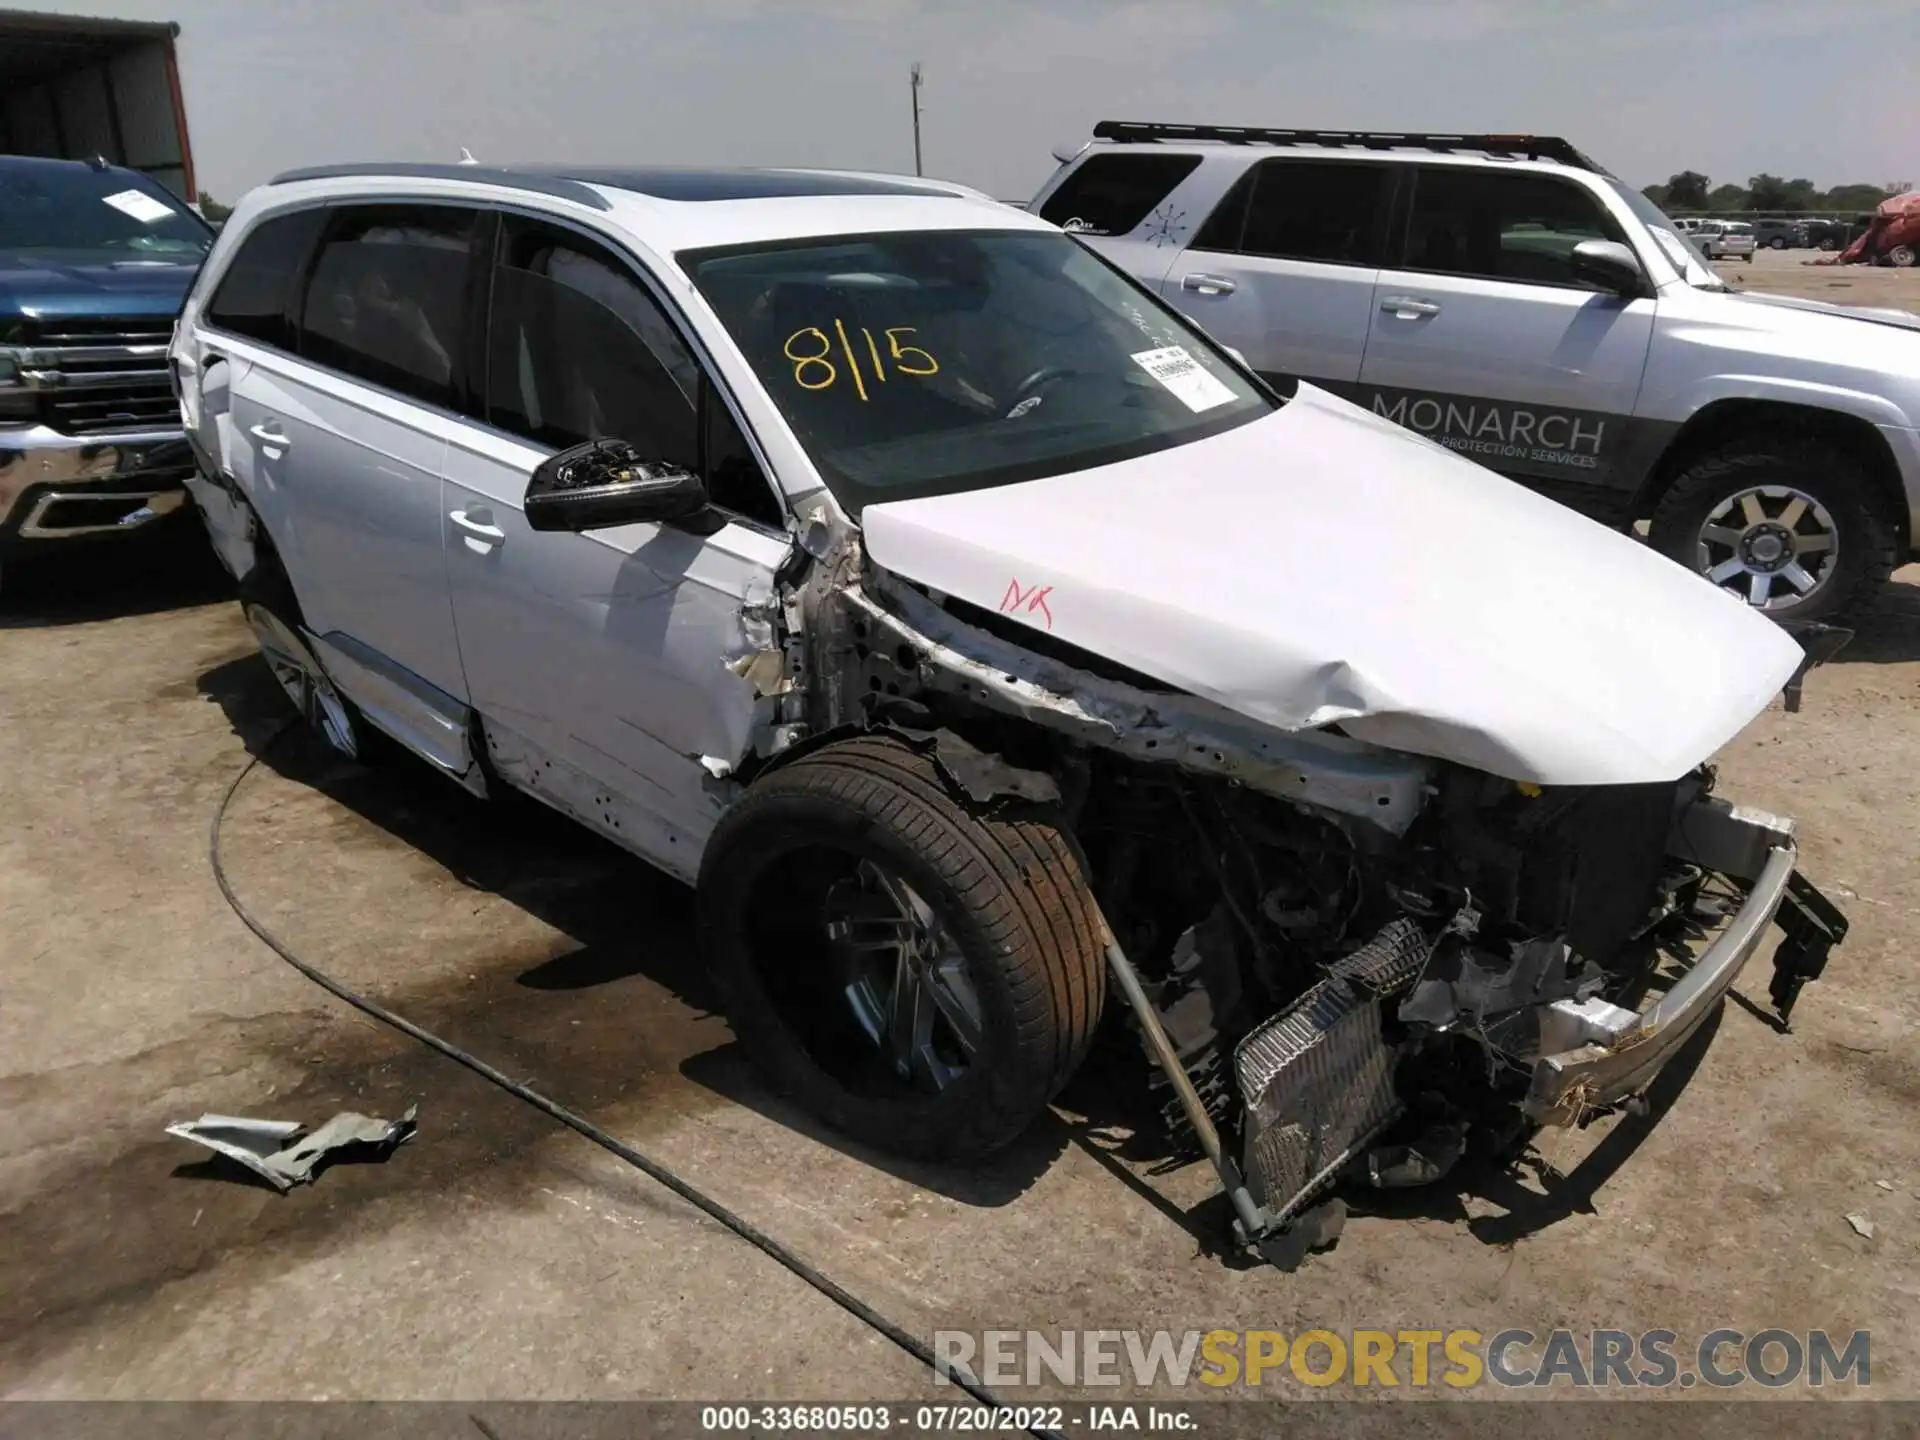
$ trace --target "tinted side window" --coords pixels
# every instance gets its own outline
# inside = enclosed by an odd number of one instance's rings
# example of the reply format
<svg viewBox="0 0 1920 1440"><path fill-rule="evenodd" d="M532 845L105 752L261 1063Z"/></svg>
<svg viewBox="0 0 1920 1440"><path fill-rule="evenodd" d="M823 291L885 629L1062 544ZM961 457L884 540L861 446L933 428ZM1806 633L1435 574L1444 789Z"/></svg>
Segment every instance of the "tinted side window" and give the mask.
<svg viewBox="0 0 1920 1440"><path fill-rule="evenodd" d="M316 207L264 220L244 239L215 292L206 312L208 324L287 350L296 348L287 316L288 304L327 212Z"/></svg>
<svg viewBox="0 0 1920 1440"><path fill-rule="evenodd" d="M479 212L452 207L410 206L365 206L338 211L323 237L302 310L300 348L302 355L328 367L436 405L452 406L455 362L461 351L469 252Z"/></svg>
<svg viewBox="0 0 1920 1440"><path fill-rule="evenodd" d="M1201 161L1197 155L1125 153L1089 156L1043 204L1039 216L1050 223L1083 233L1114 236L1130 233Z"/></svg>
<svg viewBox="0 0 1920 1440"><path fill-rule="evenodd" d="M1531 283L1592 288L1572 275L1571 254L1578 242L1591 239L1626 239L1615 222L1590 194L1573 184L1544 175L1436 167L1419 171L1409 218L1404 265L1406 269Z"/></svg>
<svg viewBox="0 0 1920 1440"><path fill-rule="evenodd" d="M1392 172L1386 165L1272 159L1257 166L1240 249L1243 253L1278 258L1374 266L1379 264L1382 210Z"/></svg>
<svg viewBox="0 0 1920 1440"><path fill-rule="evenodd" d="M697 428L698 366L659 307L620 261L566 230L508 217L494 277L488 351L487 418L491 425L558 448L601 437L618 437L663 460L691 468L700 463Z"/></svg>

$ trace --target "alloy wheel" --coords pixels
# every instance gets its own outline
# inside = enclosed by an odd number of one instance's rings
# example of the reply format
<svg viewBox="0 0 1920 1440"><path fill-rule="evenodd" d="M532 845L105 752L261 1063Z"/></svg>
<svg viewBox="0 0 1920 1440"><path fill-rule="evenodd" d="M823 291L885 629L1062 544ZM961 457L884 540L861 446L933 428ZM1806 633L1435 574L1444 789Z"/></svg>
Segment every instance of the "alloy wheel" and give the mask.
<svg viewBox="0 0 1920 1440"><path fill-rule="evenodd" d="M1740 491L1726 498L1709 513L1697 536L1697 568L1710 580L1735 593L1754 608L1779 612L1805 602L1833 576L1839 553L1839 536L1830 512L1810 495L1787 486L1760 486Z"/></svg>
<svg viewBox="0 0 1920 1440"><path fill-rule="evenodd" d="M255 603L246 607L246 615L262 654L274 676L302 718L319 731L331 747L348 758L357 758L359 749L354 723L344 701L306 644L294 630L264 606Z"/></svg>
<svg viewBox="0 0 1920 1440"><path fill-rule="evenodd" d="M981 1049L984 1030L983 1008L956 938L914 888L873 861L863 860L826 896L826 933L843 967L845 999L859 1027L901 1079L917 1090L937 1093L960 1079Z"/></svg>

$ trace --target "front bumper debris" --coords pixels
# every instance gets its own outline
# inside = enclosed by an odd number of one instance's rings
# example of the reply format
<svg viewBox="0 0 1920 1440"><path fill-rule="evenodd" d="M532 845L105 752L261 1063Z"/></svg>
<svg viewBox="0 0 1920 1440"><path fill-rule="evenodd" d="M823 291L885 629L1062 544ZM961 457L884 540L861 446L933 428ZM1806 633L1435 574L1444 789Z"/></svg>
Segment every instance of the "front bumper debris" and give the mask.
<svg viewBox="0 0 1920 1440"><path fill-rule="evenodd" d="M1543 1049L1560 1046L1535 1060L1525 1113L1544 1124L1569 1125L1637 1096L1708 1017L1764 939L1769 924L1777 920L1788 933L1777 954L1772 996L1784 1022L1801 985L1822 971L1829 948L1845 937L1846 920L1797 870L1794 821L1709 798L1693 802L1678 814L1668 852L1677 858L1749 883L1751 887L1739 910L1673 986L1637 1014L1596 999L1555 1002L1542 1024Z"/></svg>

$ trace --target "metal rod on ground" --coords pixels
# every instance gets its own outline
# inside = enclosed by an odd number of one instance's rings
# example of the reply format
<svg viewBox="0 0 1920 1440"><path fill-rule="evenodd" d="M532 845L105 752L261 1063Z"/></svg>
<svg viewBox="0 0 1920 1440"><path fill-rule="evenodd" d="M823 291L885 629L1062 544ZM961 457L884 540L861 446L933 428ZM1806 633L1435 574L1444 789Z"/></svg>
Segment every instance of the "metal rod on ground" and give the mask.
<svg viewBox="0 0 1920 1440"><path fill-rule="evenodd" d="M914 165L916 177L923 174L922 164L919 92L922 81L921 63L916 61L911 64L910 77L910 87L912 103L913 136L914 150Z"/></svg>
<svg viewBox="0 0 1920 1440"><path fill-rule="evenodd" d="M1269 1229L1268 1218L1253 1199L1232 1159L1225 1154L1219 1133L1191 1081L1136 973L1102 914L1099 922L1108 966L1134 1012L1149 1049L1175 1091L1183 1109L1236 1212L1244 1238L1249 1244L1257 1240Z"/></svg>

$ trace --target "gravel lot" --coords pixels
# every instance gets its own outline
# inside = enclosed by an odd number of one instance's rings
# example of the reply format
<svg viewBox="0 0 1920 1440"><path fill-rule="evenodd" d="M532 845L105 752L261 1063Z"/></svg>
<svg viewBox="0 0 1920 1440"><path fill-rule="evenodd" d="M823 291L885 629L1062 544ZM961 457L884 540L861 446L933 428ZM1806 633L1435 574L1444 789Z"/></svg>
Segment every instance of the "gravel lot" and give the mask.
<svg viewBox="0 0 1920 1440"><path fill-rule="evenodd" d="M938 1328L1616 1328L1873 1330L1873 1394L1920 1397L1911 1337L1920 1331L1920 963L1913 940L1920 917L1920 567L1913 567L1849 652L1810 680L1801 714L1772 709L1720 757L1724 791L1802 820L1804 868L1850 912L1854 933L1781 1036L1767 1021L1764 959L1755 962L1693 1062L1663 1082L1652 1114L1549 1135L1519 1174L1473 1172L1352 1221L1341 1244L1294 1275L1226 1263L1209 1249L1223 1215L1201 1166L1159 1175L1127 1136L1144 1110L1129 1070L1083 1074L1050 1121L987 1171L952 1174L859 1155L759 1090L716 1015L691 951L685 894L559 820L483 806L413 765L384 774L333 760L302 736L272 748L239 797L227 836L230 871L248 901L316 963L550 1092L679 1170L922 1336ZM32 578L0 602L0 1397L913 1398L933 1389L911 1360L678 1200L472 1075L342 1008L263 949L225 909L206 866L207 821L222 791L285 713L219 576L191 558L150 565L123 559ZM288 1196L231 1182L161 1127L207 1110L317 1121L341 1108L391 1116L418 1101L420 1135L384 1165L342 1165ZM1806 269L1791 251L1721 271L1751 287L1920 308L1915 272Z"/></svg>

